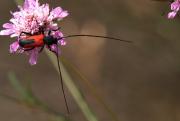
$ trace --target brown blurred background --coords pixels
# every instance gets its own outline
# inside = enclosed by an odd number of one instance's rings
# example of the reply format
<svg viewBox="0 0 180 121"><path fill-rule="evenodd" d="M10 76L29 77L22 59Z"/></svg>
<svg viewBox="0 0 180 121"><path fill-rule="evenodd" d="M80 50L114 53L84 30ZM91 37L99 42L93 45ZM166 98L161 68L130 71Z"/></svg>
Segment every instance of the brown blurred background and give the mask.
<svg viewBox="0 0 180 121"><path fill-rule="evenodd" d="M179 35L180 19L171 20L167 20L166 15L169 9L168 3L156 2L149 0L76 0L72 1L68 0L44 0L43 3L48 2L51 6L60 6L69 11L70 15L60 23L60 24L65 35L74 34L81 34L85 33L112 36L127 40L134 41L131 44L109 40L86 38L80 38L68 39L68 45L62 48L62 55L65 57L83 73L98 89L100 93L105 99L107 103L116 113L121 121L180 121L180 95L179 97L180 85L180 58ZM1 50L0 59L0 91L13 96L17 95L10 85L6 74L10 71L16 72L18 78L24 83L24 80L32 80L33 88L34 93L52 107L58 111L65 113L63 97L58 87L60 87L57 74L45 53L40 54L37 66L30 66L28 63L28 57L24 55L17 55L9 54L9 45L14 39L7 37L0 37L1 42L0 46ZM0 121L47 121L45 114L35 111L30 111L25 107L4 99L0 97ZM99 116L101 121L109 121L111 120L105 113L98 104L81 83L76 82L81 88L88 102ZM9 11L15 11L17 8L13 1L0 0L0 23L1 25L11 17ZM80 121L85 119L70 94L66 91L68 95L68 100L72 116L72 118Z"/></svg>

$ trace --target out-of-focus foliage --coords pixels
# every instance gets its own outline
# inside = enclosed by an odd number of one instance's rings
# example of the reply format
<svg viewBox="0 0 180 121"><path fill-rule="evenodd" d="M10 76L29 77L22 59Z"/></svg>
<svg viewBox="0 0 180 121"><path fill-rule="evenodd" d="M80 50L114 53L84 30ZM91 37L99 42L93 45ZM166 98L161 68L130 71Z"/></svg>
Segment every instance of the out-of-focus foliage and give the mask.
<svg viewBox="0 0 180 121"><path fill-rule="evenodd" d="M33 93L31 88L22 86L16 76L15 73L11 72L9 72L8 76L10 83L11 84L13 89L19 94L19 98L12 97L4 94L0 94L0 96L11 101L19 104L24 105L30 108L31 109L38 109L46 113L48 114L46 115L50 115L50 119L48 120L55 121L70 121L70 119L69 119L56 111L52 109L46 104L42 101L39 100L38 97L36 97Z"/></svg>

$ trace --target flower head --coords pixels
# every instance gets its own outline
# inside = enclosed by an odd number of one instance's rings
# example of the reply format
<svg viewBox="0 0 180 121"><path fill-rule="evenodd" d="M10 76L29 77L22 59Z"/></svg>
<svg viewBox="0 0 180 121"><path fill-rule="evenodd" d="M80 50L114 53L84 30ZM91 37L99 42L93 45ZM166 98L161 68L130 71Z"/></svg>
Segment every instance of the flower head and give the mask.
<svg viewBox="0 0 180 121"><path fill-rule="evenodd" d="M180 8L180 0L175 0L175 1L171 3L171 9L172 11L168 13L168 17L169 19L173 19L176 15Z"/></svg>
<svg viewBox="0 0 180 121"><path fill-rule="evenodd" d="M22 32L28 33L34 35L40 32L42 28L44 33L47 33L52 30L51 35L55 38L62 38L63 36L62 32L59 30L57 29L59 28L57 22L58 20L62 20L64 17L68 16L68 12L63 10L61 7L57 7L53 9L52 8L51 12L48 4L44 4L40 5L38 0L25 0L23 6L18 6L20 11L12 12L11 13L13 17L10 20L10 22L3 24L3 28L5 29L0 31L0 35L10 35L10 37L16 37L16 40L10 46L10 53L25 53L30 56L30 57L29 61L31 65L33 65L37 63L37 59L39 52L41 49L41 47L34 47L33 49L25 50L19 43L20 39L22 39L20 35L22 34ZM47 48L52 51L56 53L60 53L58 51L57 45L55 44L53 44L47 47ZM58 40L57 39L58 42L56 43L60 45L64 45L67 43L62 39ZM52 31L54 30L56 30L57 31Z"/></svg>

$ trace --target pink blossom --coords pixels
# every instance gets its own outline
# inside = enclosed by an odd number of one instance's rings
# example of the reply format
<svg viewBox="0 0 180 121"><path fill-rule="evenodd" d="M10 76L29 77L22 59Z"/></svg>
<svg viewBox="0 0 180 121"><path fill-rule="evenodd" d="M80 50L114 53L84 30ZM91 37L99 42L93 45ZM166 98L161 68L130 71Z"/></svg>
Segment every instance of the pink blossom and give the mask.
<svg viewBox="0 0 180 121"><path fill-rule="evenodd" d="M18 38L10 45L10 53L25 53L30 56L29 62L31 65L35 65L37 62L37 58L41 47L36 47L33 49L28 51L24 51L24 47L23 49L18 43L20 38L19 37L22 32L30 33L32 34L37 33L40 31L39 28L43 27L43 28L46 34L49 31L58 29L58 25L57 22L58 20L62 20L64 17L68 16L68 12L64 10L60 7L57 7L51 10L50 9L48 4L42 4L41 6L38 0L25 0L23 6L18 6L19 8L19 10L14 12L11 12L12 16L12 17L10 20L10 22L3 24L3 28L5 29L0 31L0 35L9 35L10 37L14 37ZM58 38L64 37L61 31L59 30L56 31L52 31L52 33L53 37ZM50 50L54 52L58 53L59 49L57 49L57 45L51 45L49 49ZM58 44L60 45L64 45L67 43L62 39L60 40L58 40Z"/></svg>
<svg viewBox="0 0 180 121"><path fill-rule="evenodd" d="M176 0L172 3L171 4L171 9L172 11L168 13L168 17L169 19L173 19L176 15L180 8L180 0Z"/></svg>

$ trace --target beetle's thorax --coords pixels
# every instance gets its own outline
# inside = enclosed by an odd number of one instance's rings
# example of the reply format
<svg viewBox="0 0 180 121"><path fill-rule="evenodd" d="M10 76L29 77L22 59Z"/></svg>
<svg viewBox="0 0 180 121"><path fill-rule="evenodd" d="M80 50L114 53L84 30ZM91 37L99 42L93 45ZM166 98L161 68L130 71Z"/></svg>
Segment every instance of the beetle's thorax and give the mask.
<svg viewBox="0 0 180 121"><path fill-rule="evenodd" d="M48 45L57 44L57 39L50 35L49 36L45 36L43 39L44 43Z"/></svg>

